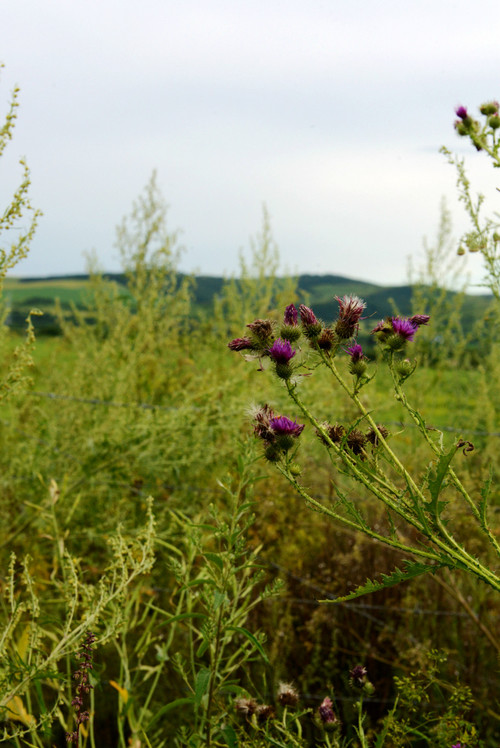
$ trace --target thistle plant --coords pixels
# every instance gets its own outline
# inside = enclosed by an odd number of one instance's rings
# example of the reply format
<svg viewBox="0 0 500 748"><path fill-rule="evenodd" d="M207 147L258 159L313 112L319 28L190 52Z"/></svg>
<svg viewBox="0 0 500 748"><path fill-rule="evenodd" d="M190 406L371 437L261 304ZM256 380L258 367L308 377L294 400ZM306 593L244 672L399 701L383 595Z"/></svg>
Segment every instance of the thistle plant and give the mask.
<svg viewBox="0 0 500 748"><path fill-rule="evenodd" d="M251 332L248 346L242 350L233 339L228 346L233 351L241 350L247 359L259 359L261 369L270 368L293 405L295 410L277 414L267 402L253 411L254 433L263 445L263 455L282 475L310 508L403 554L405 558L402 569L396 569L378 581L369 581L339 600L351 599L442 568L465 571L500 592L500 577L489 564L489 554L500 559L500 545L489 520L487 506L490 484L486 482L478 496L471 495L453 468L454 458L463 459L474 447L462 437L447 445L441 432L429 429L424 417L411 403L404 389L404 382L416 373L417 361L411 358L411 346L421 327L432 323L424 312L407 318L396 316L380 321L372 330L382 360L389 371L396 400L412 419L430 457L427 467L420 475L409 469L398 455L397 440L379 419L360 392L375 377L375 370L355 338L366 307L364 301L354 295L338 299L338 317L329 326L317 318L313 310L303 305L296 309L289 305L285 310L282 325L260 319L247 325ZM332 469L346 475L384 506L387 519L385 527L371 519L361 503L336 486L336 499L332 504L315 497L309 489L300 460L300 444L307 436L321 441ZM326 369L336 387L350 401L357 415L350 423L329 422L332 414L318 411L306 396L307 383L320 367ZM465 512L485 539L485 558L480 560L467 547L454 524L454 513ZM288 331L293 332L293 344L286 338Z"/></svg>

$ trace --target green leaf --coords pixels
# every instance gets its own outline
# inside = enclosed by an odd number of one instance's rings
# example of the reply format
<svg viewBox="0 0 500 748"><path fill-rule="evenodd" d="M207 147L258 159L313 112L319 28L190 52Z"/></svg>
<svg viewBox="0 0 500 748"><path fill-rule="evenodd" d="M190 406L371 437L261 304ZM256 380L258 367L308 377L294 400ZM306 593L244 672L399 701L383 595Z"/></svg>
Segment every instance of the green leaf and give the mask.
<svg viewBox="0 0 500 748"><path fill-rule="evenodd" d="M194 698L195 704L199 706L203 697L207 691L210 680L210 671L206 668L201 668L196 677L195 688L195 694Z"/></svg>
<svg viewBox="0 0 500 748"><path fill-rule="evenodd" d="M263 658L266 664L270 664L266 654L262 646L258 640L251 632L246 629L242 627L234 626L226 626L227 630L235 631L241 634L247 638L259 652Z"/></svg>
<svg viewBox="0 0 500 748"><path fill-rule="evenodd" d="M218 554L210 552L206 552L204 555L206 559L212 562L217 565L218 569L222 571L223 569L224 563L222 558Z"/></svg>
<svg viewBox="0 0 500 748"><path fill-rule="evenodd" d="M380 581L368 580L347 595L327 600L320 600L321 603L334 603L343 602L357 598L369 593L376 592L409 580L426 573L436 573L437 570L449 564L443 563L432 565L419 562L409 561L405 561L405 570L397 568L388 575L382 574Z"/></svg>
<svg viewBox="0 0 500 748"><path fill-rule="evenodd" d="M236 733L234 729L230 725L226 725L221 729L220 733L223 738L226 742L227 748L238 748L238 741Z"/></svg>
<svg viewBox="0 0 500 748"><path fill-rule="evenodd" d="M437 517L440 514L446 504L445 502L438 502L438 498L442 487L442 485L450 464L456 452L456 446L453 446L449 452L440 456L435 469L436 470L429 475L428 484L431 497L431 501L429 503L431 509Z"/></svg>

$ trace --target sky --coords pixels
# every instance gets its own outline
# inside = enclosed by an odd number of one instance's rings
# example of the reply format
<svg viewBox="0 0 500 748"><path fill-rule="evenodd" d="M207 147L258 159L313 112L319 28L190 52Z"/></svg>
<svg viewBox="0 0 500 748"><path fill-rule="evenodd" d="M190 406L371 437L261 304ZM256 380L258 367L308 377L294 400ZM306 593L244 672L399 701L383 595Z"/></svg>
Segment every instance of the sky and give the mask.
<svg viewBox="0 0 500 748"><path fill-rule="evenodd" d="M156 169L159 186L169 206L168 227L180 231L181 271L213 275L238 274L240 250L248 257L251 240L261 229L263 205L267 206L283 272L343 275L388 285L407 283L409 256L418 268L425 236L431 245L437 229L442 197L447 199L457 239L468 223L457 201L454 171L438 151L442 144L465 156L474 186L486 195L488 209L498 210L500 180L484 154L478 154L453 132L454 110L461 103L473 111L482 101L500 98L499 2L490 0L411 0L43 0L2 0L0 7L0 116L5 114L14 84L21 88L16 132L0 163L0 210L20 179L19 157L26 156L32 175L31 199L43 213L29 256L14 269L15 276L61 275L86 272L86 255L94 250L104 271L120 271L114 231ZM480 257L469 257L469 271L474 282L481 277Z"/></svg>

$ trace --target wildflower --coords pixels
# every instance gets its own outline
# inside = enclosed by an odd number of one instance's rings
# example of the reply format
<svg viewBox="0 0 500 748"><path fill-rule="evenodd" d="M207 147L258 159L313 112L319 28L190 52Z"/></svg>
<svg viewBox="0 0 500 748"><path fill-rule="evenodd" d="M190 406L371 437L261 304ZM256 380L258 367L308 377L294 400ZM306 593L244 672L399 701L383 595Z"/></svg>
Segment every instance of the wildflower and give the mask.
<svg viewBox="0 0 500 748"><path fill-rule="evenodd" d="M279 684L277 695L277 700L280 705L284 707L287 706L295 707L297 705L299 698L297 690L291 684L283 682Z"/></svg>
<svg viewBox="0 0 500 748"><path fill-rule="evenodd" d="M413 323L410 319L396 317L392 319L392 327L395 334L406 341L413 341L415 333L418 327L417 323Z"/></svg>
<svg viewBox="0 0 500 748"><path fill-rule="evenodd" d="M362 432L357 429L352 429L347 436L347 445L352 451L356 455L363 454L364 447L366 443L366 436Z"/></svg>
<svg viewBox="0 0 500 748"><path fill-rule="evenodd" d="M329 327L325 327L321 332L317 340L318 345L320 349L326 351L330 351L333 347L335 340L335 333Z"/></svg>
<svg viewBox="0 0 500 748"><path fill-rule="evenodd" d="M323 700L321 704L318 709L318 713L322 725L325 730L330 730L337 726L337 718L333 710L333 704L331 699L327 695Z"/></svg>
<svg viewBox="0 0 500 748"><path fill-rule="evenodd" d="M480 112L485 116L492 115L498 113L499 107L499 103L496 101L491 101L483 104L479 107Z"/></svg>
<svg viewBox="0 0 500 748"><path fill-rule="evenodd" d="M283 323L280 329L280 337L293 343L300 338L301 331L298 325L298 312L296 308L293 304L286 306Z"/></svg>
<svg viewBox="0 0 500 748"><path fill-rule="evenodd" d="M356 665L350 672L350 683L352 686L361 687L363 686L367 676L367 671L366 667L361 665Z"/></svg>
<svg viewBox="0 0 500 748"><path fill-rule="evenodd" d="M80 725L89 720L90 716L88 710L83 710L84 702L83 696L88 694L93 687L89 681L89 671L93 669L93 645L97 638L91 631L89 631L78 655L81 661L78 669L74 672L73 677L78 683L75 689L76 695L71 702L76 712L76 730L70 733L66 733L66 742L71 743L78 744L79 738Z"/></svg>
<svg viewBox="0 0 500 748"><path fill-rule="evenodd" d="M350 357L352 362L358 362L363 359L364 355L362 350L362 346L359 344L355 344L346 350Z"/></svg>
<svg viewBox="0 0 500 748"><path fill-rule="evenodd" d="M358 344L355 344L349 348L345 349L351 359L349 365L349 371L354 376L361 377L366 372L367 364L363 353L362 346Z"/></svg>
<svg viewBox="0 0 500 748"><path fill-rule="evenodd" d="M252 335L252 339L255 343L254 348L259 349L266 349L272 344L273 329L271 321L267 319L257 319L246 325L250 330Z"/></svg>
<svg viewBox="0 0 500 748"><path fill-rule="evenodd" d="M462 746L460 742L459 743L452 745L451 748L462 748Z"/></svg>
<svg viewBox="0 0 500 748"><path fill-rule="evenodd" d="M298 437L302 432L304 428L304 425L299 424L285 416L281 416L277 417L271 418L270 423L271 430L277 435L284 435Z"/></svg>
<svg viewBox="0 0 500 748"><path fill-rule="evenodd" d="M259 704L256 708L255 712L258 722L265 722L273 718L274 718L275 714L274 710L272 706L263 704Z"/></svg>
<svg viewBox="0 0 500 748"><path fill-rule="evenodd" d="M361 689L368 695L372 695L375 691L373 684L368 680L366 667L360 665L356 665L350 672L350 677L349 681L351 686Z"/></svg>
<svg viewBox="0 0 500 748"><path fill-rule="evenodd" d="M419 325L426 324L426 319L427 315L414 315L413 318L390 317L383 321L379 322L372 331L378 338L381 342L385 344L394 351L403 349L408 341L413 341L415 333L418 329Z"/></svg>
<svg viewBox="0 0 500 748"><path fill-rule="evenodd" d="M488 123L490 127L494 130L498 129L500 126L500 115L498 111L497 111L488 118Z"/></svg>
<svg viewBox="0 0 500 748"><path fill-rule="evenodd" d="M359 329L359 322L364 309L366 308L366 303L357 296L353 295L345 295L343 298L335 297L339 304L339 315L335 327L335 331L340 339L347 339L353 337Z"/></svg>
<svg viewBox="0 0 500 748"><path fill-rule="evenodd" d="M272 346L267 351L268 355L276 364L276 373L283 379L288 379L292 373L292 369L289 362L295 355L296 351L292 349L290 341L279 338L274 341Z"/></svg>
<svg viewBox="0 0 500 748"><path fill-rule="evenodd" d="M380 442L380 436L382 436L384 440L389 436L389 432L387 428L381 424L377 424L376 429L372 428L367 432L366 437L369 442L373 444L374 448L378 446Z"/></svg>
<svg viewBox="0 0 500 748"><path fill-rule="evenodd" d="M298 313L296 308L293 303L286 307L284 315L284 325L296 327L298 324Z"/></svg>
<svg viewBox="0 0 500 748"><path fill-rule="evenodd" d="M316 317L313 311L303 304L299 306L299 312L304 333L308 338L313 340L318 338L322 330L322 324Z"/></svg>
<svg viewBox="0 0 500 748"><path fill-rule="evenodd" d="M458 106L455 111L456 115L462 120L463 120L467 119L469 115L468 116L467 108L463 106Z"/></svg>
<svg viewBox="0 0 500 748"><path fill-rule="evenodd" d="M428 323L430 319L430 315L420 314L421 315L416 314L409 318L409 322L418 327L424 325Z"/></svg>
<svg viewBox="0 0 500 748"><path fill-rule="evenodd" d="M242 338L237 338L229 342L227 345L230 350L236 351L247 350L251 350L255 347L250 338L246 337Z"/></svg>
<svg viewBox="0 0 500 748"><path fill-rule="evenodd" d="M241 716L246 718L250 718L255 712L257 707L257 702L252 698L239 698L235 700L235 708L237 713Z"/></svg>
<svg viewBox="0 0 500 748"><path fill-rule="evenodd" d="M254 412L253 416L255 421L254 434L265 441L273 441L275 436L271 428L270 422L274 417L274 412L268 404L266 404Z"/></svg>

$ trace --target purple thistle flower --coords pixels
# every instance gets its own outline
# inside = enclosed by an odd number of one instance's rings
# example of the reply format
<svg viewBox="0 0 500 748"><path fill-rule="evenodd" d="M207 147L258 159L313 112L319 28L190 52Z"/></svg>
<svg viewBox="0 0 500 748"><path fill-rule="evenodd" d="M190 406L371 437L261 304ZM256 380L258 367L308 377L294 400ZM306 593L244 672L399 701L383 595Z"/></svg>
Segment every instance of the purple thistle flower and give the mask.
<svg viewBox="0 0 500 748"><path fill-rule="evenodd" d="M278 436L284 435L285 436L289 436L298 437L302 432L304 428L304 425L299 424L285 416L270 418L270 427L273 433Z"/></svg>
<svg viewBox="0 0 500 748"><path fill-rule="evenodd" d="M392 318L391 322L394 333L405 340L409 341L413 341L415 333L418 329L418 325L414 324L410 319L396 317Z"/></svg>
<svg viewBox="0 0 500 748"><path fill-rule="evenodd" d="M286 307L284 315L284 324L291 326L297 326L298 322L298 313L296 308L293 303Z"/></svg>
<svg viewBox="0 0 500 748"><path fill-rule="evenodd" d="M310 326L317 325L318 321L313 311L302 303L299 307L299 311L302 324L307 327Z"/></svg>
<svg viewBox="0 0 500 748"><path fill-rule="evenodd" d="M347 349L345 349L351 358L352 362L356 363L363 359L364 355L362 350L362 346L359 344L355 344Z"/></svg>
<svg viewBox="0 0 500 748"><path fill-rule="evenodd" d="M333 710L333 704L331 699L327 695L324 699L318 709L320 718L323 724L331 724L337 722L335 714Z"/></svg>
<svg viewBox="0 0 500 748"><path fill-rule="evenodd" d="M374 334L380 332L387 332L387 322L384 320L382 320L378 322L376 326L372 329L371 334Z"/></svg>
<svg viewBox="0 0 500 748"><path fill-rule="evenodd" d="M366 680L367 674L367 668L361 665L356 665L350 672L350 680L351 684L359 687L363 686Z"/></svg>
<svg viewBox="0 0 500 748"><path fill-rule="evenodd" d="M352 337L357 331L359 327L359 322L362 318L361 315L366 307L366 303L356 295L345 295L343 298L335 297L339 304L339 316L336 325L335 330L339 337L344 339Z"/></svg>
<svg viewBox="0 0 500 748"><path fill-rule="evenodd" d="M254 427L254 434L265 441L274 441L274 434L271 428L270 422L274 417L274 413L272 409L268 404L265 404L254 413L255 426Z"/></svg>
<svg viewBox="0 0 500 748"><path fill-rule="evenodd" d="M416 314L409 318L409 321L414 325L418 326L425 325L429 322L430 318L430 315L420 314L421 315Z"/></svg>
<svg viewBox="0 0 500 748"><path fill-rule="evenodd" d="M460 741L459 743L455 744L452 746L450 747L453 748L462 748Z"/></svg>
<svg viewBox="0 0 500 748"><path fill-rule="evenodd" d="M458 106L455 111L456 115L461 119L463 120L467 118L468 116L467 108L463 106Z"/></svg>
<svg viewBox="0 0 500 748"><path fill-rule="evenodd" d="M269 357L278 364L288 364L295 355L296 351L292 349L291 345L289 341L278 338L268 350Z"/></svg>
<svg viewBox="0 0 500 748"><path fill-rule="evenodd" d="M242 338L238 338L231 341L227 345L229 349L235 351L250 350L254 348L252 341L247 337Z"/></svg>

